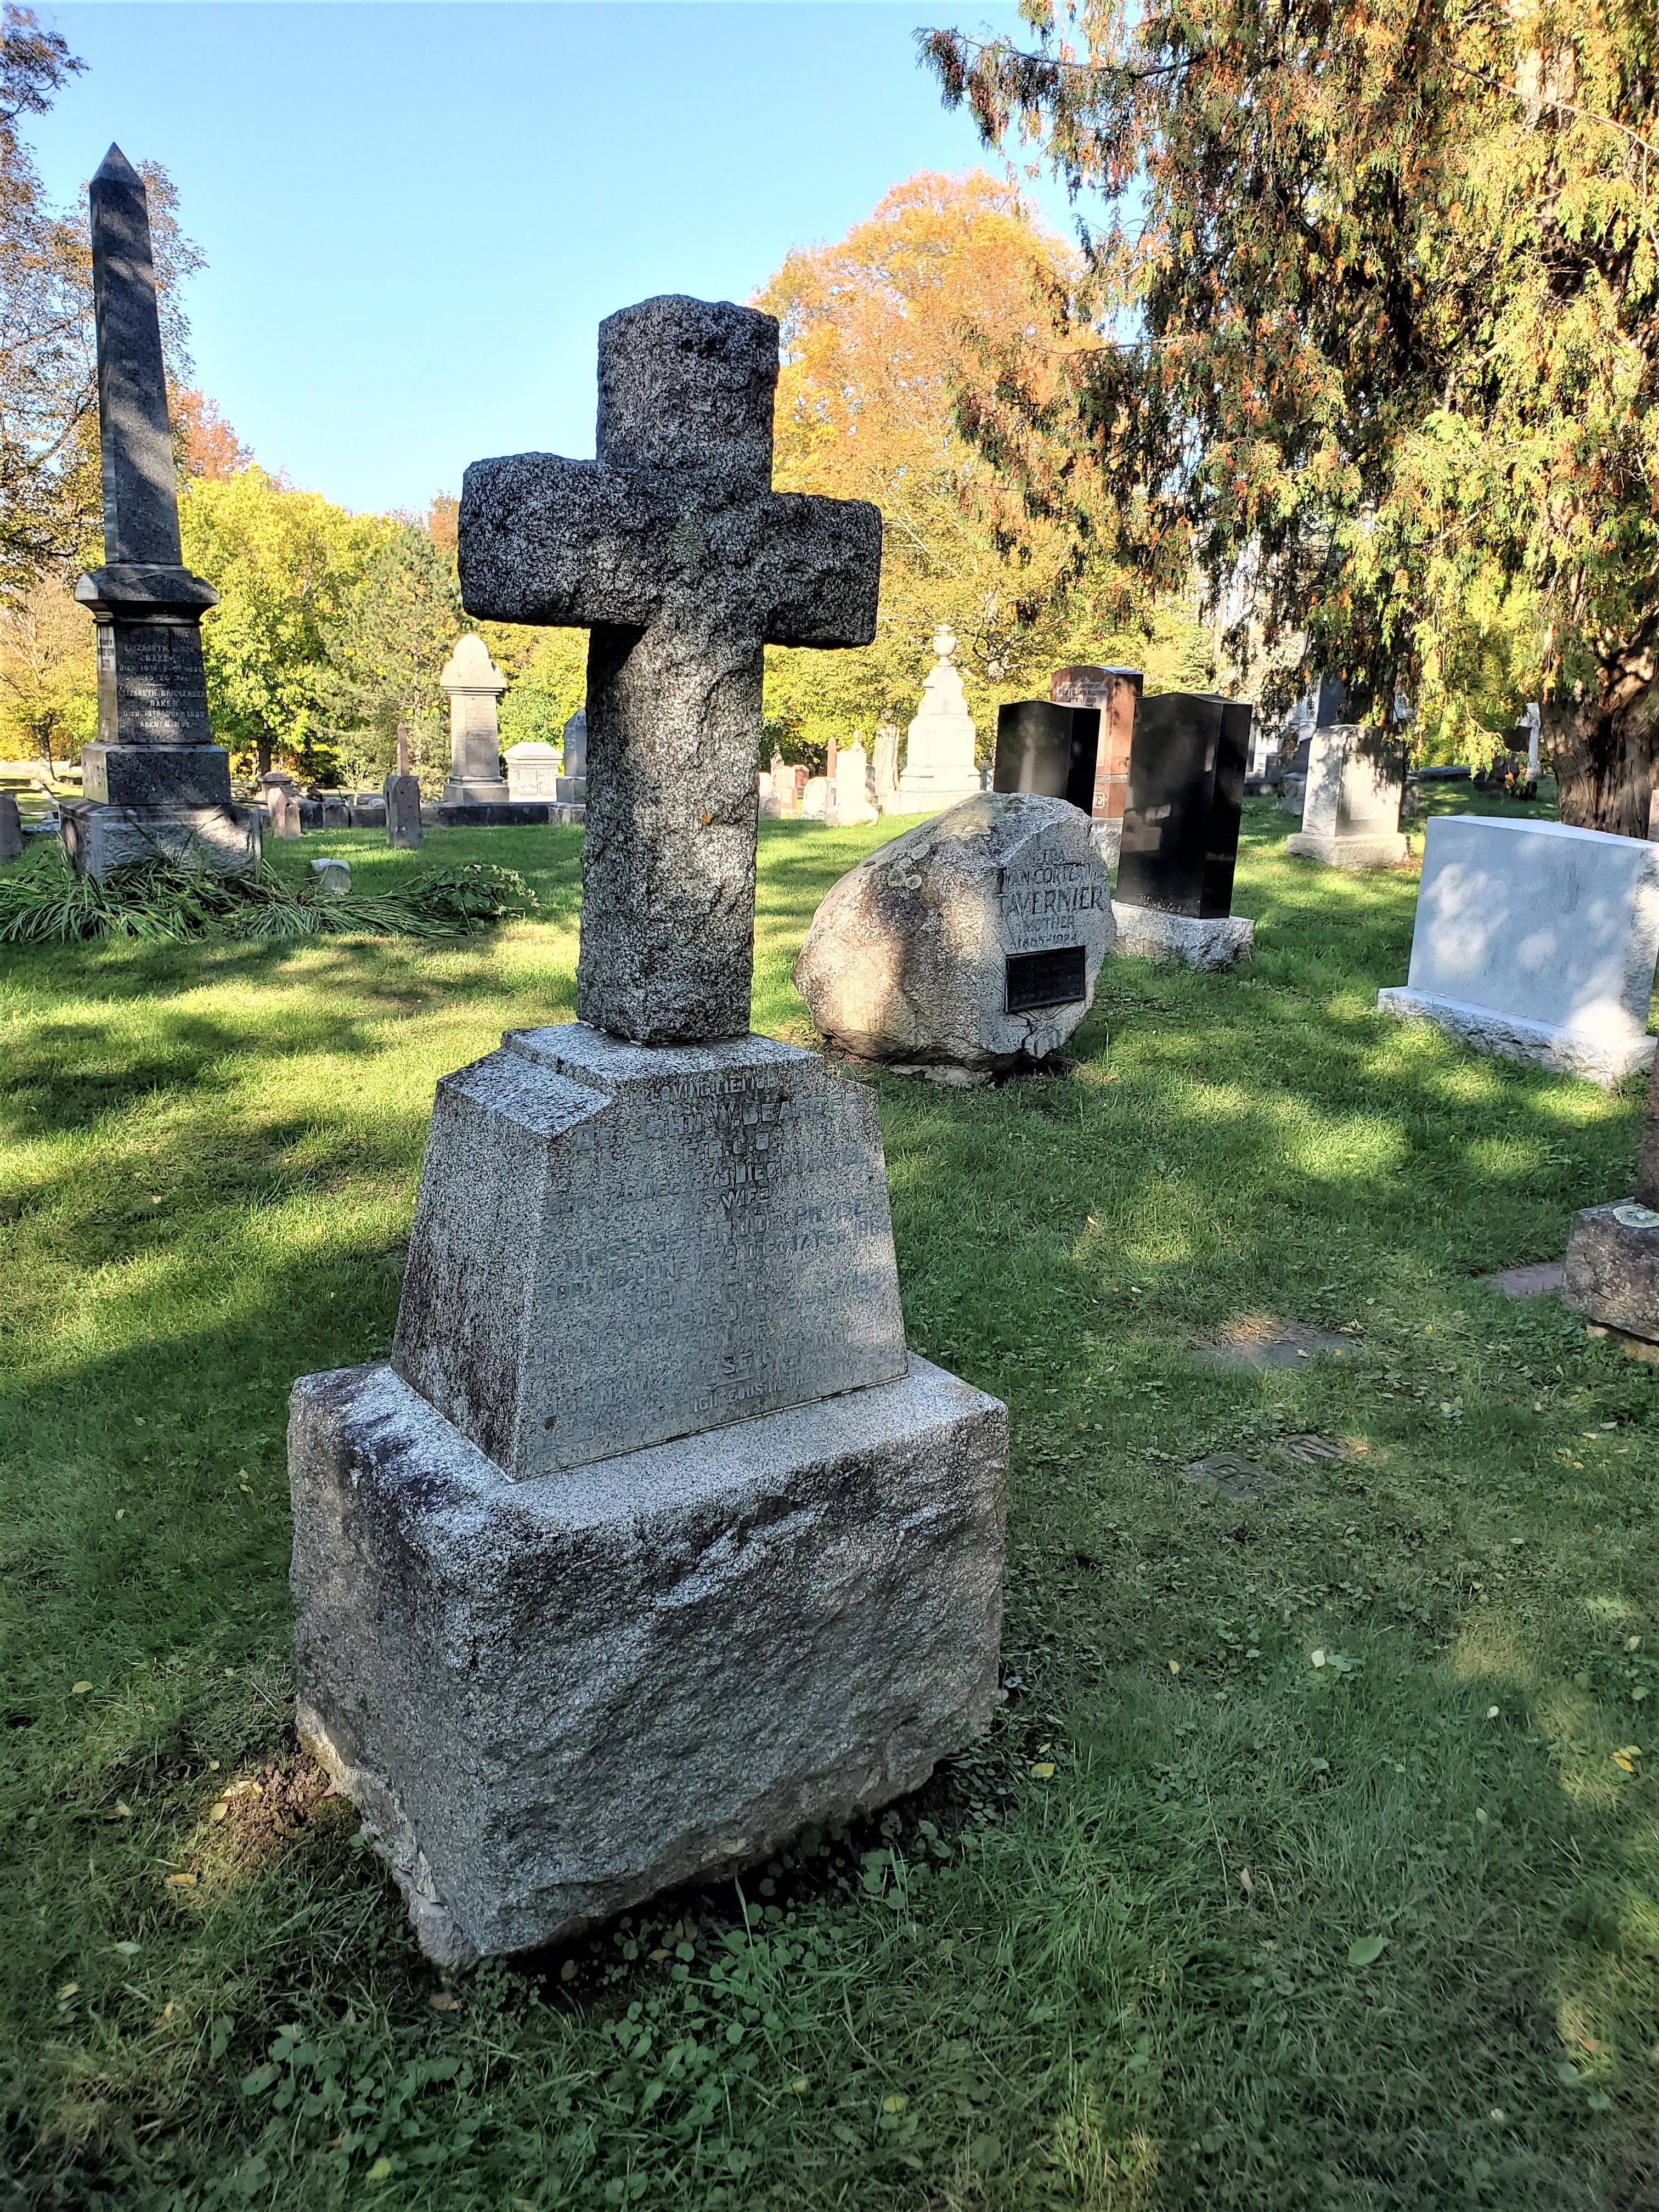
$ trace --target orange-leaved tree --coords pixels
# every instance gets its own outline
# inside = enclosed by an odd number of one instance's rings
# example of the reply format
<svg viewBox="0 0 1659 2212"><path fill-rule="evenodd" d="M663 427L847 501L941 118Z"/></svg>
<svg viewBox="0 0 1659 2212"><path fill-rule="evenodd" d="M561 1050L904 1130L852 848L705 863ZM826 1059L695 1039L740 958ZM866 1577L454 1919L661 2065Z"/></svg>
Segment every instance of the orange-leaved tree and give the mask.
<svg viewBox="0 0 1659 2212"><path fill-rule="evenodd" d="M1143 652L1148 611L1134 571L1118 564L1103 526L1110 503L1081 497L1048 514L1033 511L1017 474L991 462L960 427L1002 349L1027 348L1057 382L1069 346L1094 343L1074 299L1085 265L1074 248L1042 226L1016 188L979 172L955 178L922 173L897 185L837 244L792 252L754 303L780 318L784 362L777 397L775 480L781 488L875 501L884 512L884 579L878 639L869 649L835 654L769 653L768 719L791 724L810 750L832 731L842 738L914 713L937 624L947 620L957 632L970 704L988 738L996 701L1046 689L1048 668L1062 660ZM1158 621L1162 650L1190 653L1196 630L1165 611ZM1073 454L1067 466L1088 474L1089 457Z"/></svg>

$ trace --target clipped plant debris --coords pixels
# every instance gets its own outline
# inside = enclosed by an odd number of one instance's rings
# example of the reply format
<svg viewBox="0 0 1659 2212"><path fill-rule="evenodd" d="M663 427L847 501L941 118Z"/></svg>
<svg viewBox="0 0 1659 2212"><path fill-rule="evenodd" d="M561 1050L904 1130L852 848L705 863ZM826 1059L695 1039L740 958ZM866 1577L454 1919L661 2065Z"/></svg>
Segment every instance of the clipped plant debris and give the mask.
<svg viewBox="0 0 1659 2212"><path fill-rule="evenodd" d="M75 875L54 844L0 877L0 943L70 944L110 937L179 941L212 939L292 939L325 933L443 938L465 935L536 909L537 896L516 870L489 864L468 863L423 874L396 891L333 896L311 882L291 885L265 863L246 875L223 875L158 860L116 869L100 882Z"/></svg>

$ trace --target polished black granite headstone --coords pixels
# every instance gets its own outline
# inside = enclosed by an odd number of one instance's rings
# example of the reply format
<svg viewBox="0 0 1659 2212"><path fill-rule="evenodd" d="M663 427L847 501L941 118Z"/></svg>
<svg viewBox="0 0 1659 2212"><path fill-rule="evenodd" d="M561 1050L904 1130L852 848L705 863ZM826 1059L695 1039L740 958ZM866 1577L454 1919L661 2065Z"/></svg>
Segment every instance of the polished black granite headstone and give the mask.
<svg viewBox="0 0 1659 2212"><path fill-rule="evenodd" d="M1128 790L1115 901L1207 921L1230 915L1252 712L1251 706L1206 695L1166 693L1143 698L1138 708L1130 757Z"/></svg>
<svg viewBox="0 0 1659 2212"><path fill-rule="evenodd" d="M1030 793L1066 799L1086 814L1092 811L1101 718L1099 708L1063 706L1039 699L1006 703L1000 708L993 784L996 792Z"/></svg>

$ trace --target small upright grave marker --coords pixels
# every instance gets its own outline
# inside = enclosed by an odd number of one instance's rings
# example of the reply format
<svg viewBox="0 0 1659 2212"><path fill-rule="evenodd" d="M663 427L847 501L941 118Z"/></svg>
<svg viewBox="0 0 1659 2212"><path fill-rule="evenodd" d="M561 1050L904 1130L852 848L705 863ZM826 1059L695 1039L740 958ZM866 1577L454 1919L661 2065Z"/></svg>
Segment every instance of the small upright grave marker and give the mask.
<svg viewBox="0 0 1659 2212"><path fill-rule="evenodd" d="M563 726L562 770L556 794L560 804L585 805L586 793L587 722L586 708L574 710Z"/></svg>
<svg viewBox="0 0 1659 2212"><path fill-rule="evenodd" d="M22 855L24 841L19 807L15 796L9 791L0 792L0 863L14 862Z"/></svg>
<svg viewBox="0 0 1659 2212"><path fill-rule="evenodd" d="M398 724L396 768L385 780L384 793L387 844L394 849L418 849L424 839L418 779L410 772L407 725Z"/></svg>
<svg viewBox="0 0 1659 2212"><path fill-rule="evenodd" d="M1406 746L1381 726L1335 723L1316 726L1311 732L1300 830L1286 838L1285 852L1345 868L1360 869L1395 866L1407 856L1407 841L1398 828L1406 777Z"/></svg>

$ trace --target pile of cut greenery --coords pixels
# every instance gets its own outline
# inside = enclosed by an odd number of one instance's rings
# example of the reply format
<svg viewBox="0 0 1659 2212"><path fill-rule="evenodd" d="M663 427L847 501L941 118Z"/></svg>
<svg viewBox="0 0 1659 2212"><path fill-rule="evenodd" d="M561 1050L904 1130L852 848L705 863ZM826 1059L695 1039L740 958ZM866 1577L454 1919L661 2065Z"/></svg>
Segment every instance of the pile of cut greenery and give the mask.
<svg viewBox="0 0 1659 2212"><path fill-rule="evenodd" d="M159 859L113 870L102 882L74 875L54 842L0 878L0 943L70 943L109 936L179 940L294 939L326 933L442 938L467 935L492 924L527 914L538 905L535 894L517 872L501 866L468 863L426 873L395 891L342 896L328 893L313 881L290 884L264 862L250 874L222 875Z"/></svg>

